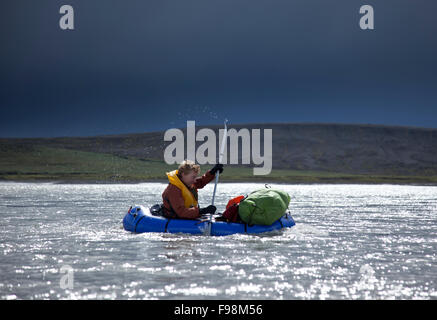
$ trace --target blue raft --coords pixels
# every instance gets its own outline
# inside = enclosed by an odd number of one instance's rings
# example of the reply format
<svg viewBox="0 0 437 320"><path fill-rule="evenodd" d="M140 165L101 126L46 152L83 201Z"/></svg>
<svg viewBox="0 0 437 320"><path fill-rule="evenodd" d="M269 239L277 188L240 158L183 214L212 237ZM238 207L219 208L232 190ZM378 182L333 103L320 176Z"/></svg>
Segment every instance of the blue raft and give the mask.
<svg viewBox="0 0 437 320"><path fill-rule="evenodd" d="M135 206L130 209L123 219L123 225L125 230L137 233L151 232L172 233L184 233L202 235L224 236L238 233L243 234L256 234L289 228L296 224L289 213L286 214L270 226L260 225L248 225L244 223L230 223L219 221L215 221L209 222L208 219L187 220L183 219L168 219L161 216L156 216L152 215L149 209L142 206Z"/></svg>

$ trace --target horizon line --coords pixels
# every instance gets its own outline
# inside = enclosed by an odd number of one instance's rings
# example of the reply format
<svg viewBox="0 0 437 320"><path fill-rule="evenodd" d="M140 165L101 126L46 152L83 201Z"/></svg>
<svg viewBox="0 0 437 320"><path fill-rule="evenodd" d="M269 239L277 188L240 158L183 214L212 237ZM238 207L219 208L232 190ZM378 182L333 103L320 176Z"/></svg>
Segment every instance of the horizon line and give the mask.
<svg viewBox="0 0 437 320"><path fill-rule="evenodd" d="M264 126L269 125L300 125L333 126L353 126L360 127L358 126L373 127L385 127L403 129L428 130L437 130L437 128L416 126L412 125L379 124L373 123L330 122L313 122L309 121L303 122L259 122L237 123L233 124L228 121L228 127L231 128L234 126L239 127L246 125L252 126L255 125L260 125ZM133 135L152 134L159 134L169 129L175 129L186 130L186 127L172 127L164 130L136 132L120 133L114 133L90 135L75 135L47 136L25 137L8 137L0 136L1 141L9 139L13 140L26 139L51 139L74 138L95 138L100 137L123 136ZM221 126L224 124L210 124L208 125L195 123L196 127L203 128L216 128ZM188 121L196 121L194 120L185 120Z"/></svg>

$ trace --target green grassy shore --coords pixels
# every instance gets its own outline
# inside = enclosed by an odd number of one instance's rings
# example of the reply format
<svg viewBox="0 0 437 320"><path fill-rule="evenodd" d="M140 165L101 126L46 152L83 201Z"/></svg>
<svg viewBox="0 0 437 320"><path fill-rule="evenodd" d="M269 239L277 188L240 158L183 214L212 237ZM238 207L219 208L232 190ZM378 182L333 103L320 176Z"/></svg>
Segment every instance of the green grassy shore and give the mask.
<svg viewBox="0 0 437 320"><path fill-rule="evenodd" d="M122 157L109 154L49 147L43 146L15 146L0 148L0 181L31 181L38 182L49 181L69 183L134 183L156 181L166 181L165 172L175 169L177 165L168 165L162 161L150 159L140 159L132 157ZM437 185L437 175L426 176L370 175L341 173L275 169L267 176L254 176L252 168L241 166L226 166L225 173L219 177L221 182L250 182L273 183L368 183L379 184L383 183L400 184L416 184ZM202 166L203 173L210 166Z"/></svg>

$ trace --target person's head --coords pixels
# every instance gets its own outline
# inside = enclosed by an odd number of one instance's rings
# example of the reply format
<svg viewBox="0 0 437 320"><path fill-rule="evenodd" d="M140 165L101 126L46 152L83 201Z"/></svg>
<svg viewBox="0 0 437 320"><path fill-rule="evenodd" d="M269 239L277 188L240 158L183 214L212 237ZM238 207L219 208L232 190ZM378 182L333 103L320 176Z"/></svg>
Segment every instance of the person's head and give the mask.
<svg viewBox="0 0 437 320"><path fill-rule="evenodd" d="M200 171L200 166L194 163L193 161L189 160L184 160L179 166L178 170L178 174L180 178L187 186L191 186L195 181Z"/></svg>

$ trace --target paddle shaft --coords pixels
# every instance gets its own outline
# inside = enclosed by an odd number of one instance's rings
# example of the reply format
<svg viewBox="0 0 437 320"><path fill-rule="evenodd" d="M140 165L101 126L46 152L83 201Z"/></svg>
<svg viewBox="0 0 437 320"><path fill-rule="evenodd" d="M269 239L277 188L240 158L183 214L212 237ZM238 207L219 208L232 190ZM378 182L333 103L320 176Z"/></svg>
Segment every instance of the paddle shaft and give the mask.
<svg viewBox="0 0 437 320"><path fill-rule="evenodd" d="M224 131L222 140L220 153L219 155L219 159L218 163L221 163L223 159L223 156L226 143L227 135L227 120L225 120L224 125ZM214 205L215 199L216 190L219 178L220 173L221 172L217 171L215 177L215 183L213 193L212 201L212 205ZM210 219L211 222L212 218L213 214L211 214Z"/></svg>
<svg viewBox="0 0 437 320"><path fill-rule="evenodd" d="M215 177L215 182L213 194L212 201L212 205L214 205L215 199L216 189L218 182L220 173L217 170Z"/></svg>

